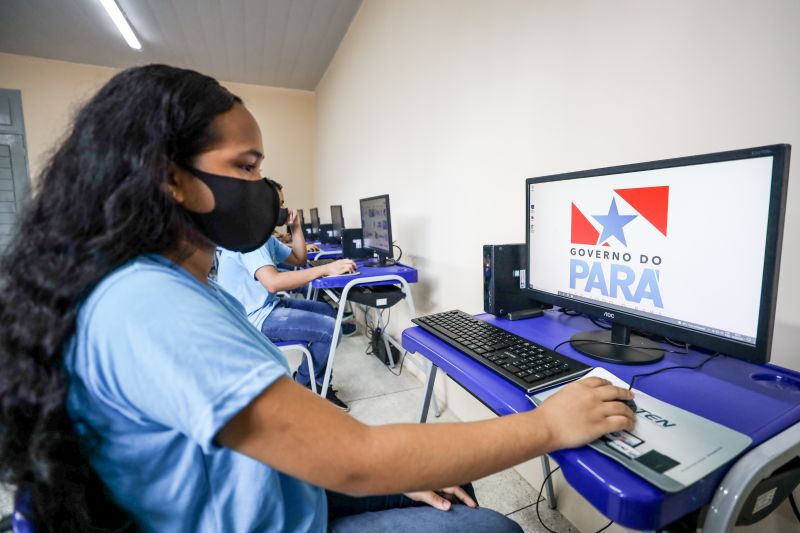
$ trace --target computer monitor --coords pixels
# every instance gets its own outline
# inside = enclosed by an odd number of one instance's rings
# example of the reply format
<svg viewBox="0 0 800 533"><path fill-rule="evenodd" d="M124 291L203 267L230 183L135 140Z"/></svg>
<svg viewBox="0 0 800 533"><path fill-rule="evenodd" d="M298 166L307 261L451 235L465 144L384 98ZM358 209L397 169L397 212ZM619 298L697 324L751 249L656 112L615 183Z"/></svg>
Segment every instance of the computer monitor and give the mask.
<svg viewBox="0 0 800 533"><path fill-rule="evenodd" d="M297 209L297 214L301 228L305 225L303 209Z"/></svg>
<svg viewBox="0 0 800 533"><path fill-rule="evenodd" d="M311 226L312 234L318 237L320 230L320 222L318 214L318 208L311 208L310 210Z"/></svg>
<svg viewBox="0 0 800 533"><path fill-rule="evenodd" d="M330 209L331 209L331 215L333 235L332 236L335 240L341 241L343 228L345 228L344 223L342 207L341 205L332 205Z"/></svg>
<svg viewBox="0 0 800 533"><path fill-rule="evenodd" d="M361 224L363 233L363 247L379 255L378 264L386 264L388 259L393 257L392 234L389 194L362 199L360 201Z"/></svg>
<svg viewBox="0 0 800 533"><path fill-rule="evenodd" d="M527 256L527 292L531 298L608 320L613 329L578 333L570 339L574 349L596 359L632 364L649 362L662 356L662 346L630 332L631 328L761 364L769 359L777 289L790 153L789 144L762 147L533 178L526 180Z"/></svg>

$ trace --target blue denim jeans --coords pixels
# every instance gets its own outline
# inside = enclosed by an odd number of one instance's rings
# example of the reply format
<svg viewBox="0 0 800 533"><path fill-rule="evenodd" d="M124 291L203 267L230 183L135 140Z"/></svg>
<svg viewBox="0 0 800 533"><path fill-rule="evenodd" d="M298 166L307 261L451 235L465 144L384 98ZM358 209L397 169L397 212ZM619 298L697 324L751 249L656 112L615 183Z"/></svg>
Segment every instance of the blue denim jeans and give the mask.
<svg viewBox="0 0 800 533"><path fill-rule="evenodd" d="M398 533L408 532L415 533L425 532L438 533L452 532L489 533L521 533L522 529L514 521L495 511L483 508L472 509L462 504L452 505L450 510L446 512L412 500L402 495L393 495L362 497L354 497L326 490L329 518L328 533L346 533L375 532ZM470 484L463 487L474 499L474 490Z"/></svg>
<svg viewBox="0 0 800 533"><path fill-rule="evenodd" d="M303 341L308 342L313 361L316 381L321 385L323 380L330 350L335 322L336 312L328 303L292 298L281 298L262 324L261 331L265 336L274 341ZM297 382L305 386L310 386L310 378L307 365L304 360L298 369L296 378Z"/></svg>

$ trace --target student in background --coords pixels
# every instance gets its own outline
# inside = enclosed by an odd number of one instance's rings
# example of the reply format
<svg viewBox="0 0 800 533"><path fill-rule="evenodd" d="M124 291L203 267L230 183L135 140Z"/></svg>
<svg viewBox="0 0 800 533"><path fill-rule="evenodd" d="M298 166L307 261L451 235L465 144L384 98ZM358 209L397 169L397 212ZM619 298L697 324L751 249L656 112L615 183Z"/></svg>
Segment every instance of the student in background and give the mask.
<svg viewBox="0 0 800 533"><path fill-rule="evenodd" d="M281 242L288 245L291 245L293 238L291 233L284 233L276 229L273 233L273 236L277 238ZM285 198L282 184L274 180L271 180L273 184L277 187L281 194L281 207L285 209ZM320 250L318 246L310 243L306 243L306 252L316 252Z"/></svg>
<svg viewBox="0 0 800 533"><path fill-rule="evenodd" d="M181 69L152 64L118 72L85 106L36 182L37 191L25 209L0 266L0 479L30 494L37 531L79 532L108 530L263 532L297 531L349 533L359 531L519 531L519 527L497 512L480 507L458 486L554 450L581 446L605 433L633 428L635 416L621 401L634 395L597 378L570 384L533 411L472 423L364 425L291 380L283 354L248 322L240 304L207 277L217 245L245 252L260 248L272 233L279 204L272 186L259 176L263 149L258 125L239 100L211 78Z"/></svg>
<svg viewBox="0 0 800 533"><path fill-rule="evenodd" d="M305 266L307 262L306 243L296 210L288 210L287 220L278 223L286 223L291 229L291 247L283 244L273 234L264 245L255 251L244 253L221 249L217 269L217 282L244 305L249 321L272 341L299 341L308 342L314 364L315 378L320 389L324 378L334 331L336 311L325 302L285 297L280 299L276 293L297 289L322 276L346 274L355 270L355 263L347 258L323 266L294 270L280 271L278 265ZM301 364L294 376L298 383L310 388L312 378L308 373L307 365ZM339 399L334 389L328 388L327 399L342 410L349 411L349 406ZM353 335L356 331L355 324L344 322L341 328L343 337ZM284 205L283 187L276 182L270 181L279 192L282 210Z"/></svg>
<svg viewBox="0 0 800 533"><path fill-rule="evenodd" d="M284 233L276 229L273 233L273 236L277 238L281 242L288 245L291 245L292 239L292 233ZM274 180L271 180L273 184L277 187L281 194L281 207L284 209L285 205L283 193L283 186L278 182ZM306 251L310 253L311 252L316 252L320 250L318 246L314 245L315 244L306 243Z"/></svg>

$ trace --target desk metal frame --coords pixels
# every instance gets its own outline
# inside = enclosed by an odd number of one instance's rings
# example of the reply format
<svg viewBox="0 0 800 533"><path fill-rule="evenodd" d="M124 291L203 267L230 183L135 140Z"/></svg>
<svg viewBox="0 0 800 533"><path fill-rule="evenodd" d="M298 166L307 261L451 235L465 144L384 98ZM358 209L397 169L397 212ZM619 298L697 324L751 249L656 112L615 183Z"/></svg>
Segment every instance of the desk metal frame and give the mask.
<svg viewBox="0 0 800 533"><path fill-rule="evenodd" d="M339 303L333 334L333 338L338 339L340 333L348 295L353 287L393 283L399 283L411 318L416 318L416 311L409 283L404 277L395 274L360 277L350 280L343 288L337 301L335 294L331 296ZM337 342L332 342L329 354L323 384L319 395L325 398L330 384L337 346ZM383 337L386 344L387 353L391 359L390 342L403 352L405 350L402 345L384 330ZM436 417L440 415L439 403L434 399ZM434 365L428 360L429 370L435 371ZM382 317L379 317L381 326L384 326ZM330 296L332 291L324 289ZM314 289L315 296L319 289ZM394 366L394 361L390 359L392 366ZM428 398L428 406L431 398Z"/></svg>

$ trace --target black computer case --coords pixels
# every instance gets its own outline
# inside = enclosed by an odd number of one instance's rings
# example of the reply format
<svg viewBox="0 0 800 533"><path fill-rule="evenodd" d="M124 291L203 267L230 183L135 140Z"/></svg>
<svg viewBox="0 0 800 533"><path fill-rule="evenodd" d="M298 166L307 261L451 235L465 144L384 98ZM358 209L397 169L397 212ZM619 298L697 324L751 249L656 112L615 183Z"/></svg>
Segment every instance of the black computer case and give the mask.
<svg viewBox="0 0 800 533"><path fill-rule="evenodd" d="M541 308L541 304L532 300L523 292L526 282L526 244L483 245L483 267L484 311L497 316L504 316L516 312L534 308Z"/></svg>

